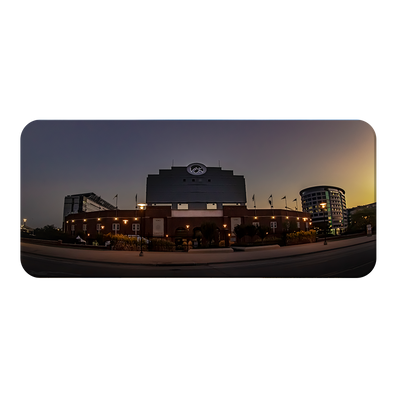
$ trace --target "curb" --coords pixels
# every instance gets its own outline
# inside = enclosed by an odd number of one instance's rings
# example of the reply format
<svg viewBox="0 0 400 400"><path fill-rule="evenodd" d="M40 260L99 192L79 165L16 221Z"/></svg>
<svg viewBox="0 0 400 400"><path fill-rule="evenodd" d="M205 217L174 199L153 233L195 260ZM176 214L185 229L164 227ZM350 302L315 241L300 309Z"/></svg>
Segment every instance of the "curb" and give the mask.
<svg viewBox="0 0 400 400"><path fill-rule="evenodd" d="M196 262L182 263L136 263L134 264L126 262L110 261L101 261L85 260L74 258L60 257L56 256L40 255L38 256L49 258L67 260L76 261L80 261L92 263L105 264L115 264L135 266L136 265L140 266L167 267L174 267L195 266L215 264L228 264L240 262L244 262L248 261L250 262L268 260L273 260L283 258L289 258L318 253L337 250L343 248L352 247L376 241L376 239L372 239L361 243L350 244L346 246L342 246L339 248L330 248L317 251L298 254L286 255L274 257L263 258L247 260L220 261L212 262L213 261L197 263ZM19 253L39 255L36 253L27 252L21 250L22 251Z"/></svg>

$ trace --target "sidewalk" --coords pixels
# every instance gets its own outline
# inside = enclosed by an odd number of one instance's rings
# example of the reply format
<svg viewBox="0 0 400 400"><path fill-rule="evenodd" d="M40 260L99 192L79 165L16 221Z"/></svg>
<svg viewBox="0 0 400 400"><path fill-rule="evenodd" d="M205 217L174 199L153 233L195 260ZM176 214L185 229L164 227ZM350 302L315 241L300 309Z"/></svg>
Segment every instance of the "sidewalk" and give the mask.
<svg viewBox="0 0 400 400"><path fill-rule="evenodd" d="M296 245L283 247L275 246L270 246L262 249L258 248L251 250L240 252L219 252L217 248L216 252L198 253L194 251L186 252L144 252L142 257L139 256L139 251L118 251L114 250L96 251L83 248L67 248L27 243L21 243L21 252L56 258L95 262L147 265L167 265L165 266L208 264L260 260L294 256L332 250L356 245L373 241L376 241L376 235L371 236L364 236L355 238L332 241L325 246L323 240L315 243Z"/></svg>

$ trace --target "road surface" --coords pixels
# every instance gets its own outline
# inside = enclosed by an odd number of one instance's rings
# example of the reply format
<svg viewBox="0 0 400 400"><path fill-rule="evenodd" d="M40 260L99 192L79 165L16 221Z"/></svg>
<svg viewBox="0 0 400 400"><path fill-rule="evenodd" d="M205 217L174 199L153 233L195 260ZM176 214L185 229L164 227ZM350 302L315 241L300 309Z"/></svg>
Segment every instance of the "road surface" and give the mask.
<svg viewBox="0 0 400 400"><path fill-rule="evenodd" d="M367 275L374 267L376 259L376 241L350 246L323 252L264 260L179 266L168 266L136 265L112 263L102 263L87 261L79 261L56 258L26 253L21 253L21 262L25 270L31 275L37 277L361 277Z"/></svg>

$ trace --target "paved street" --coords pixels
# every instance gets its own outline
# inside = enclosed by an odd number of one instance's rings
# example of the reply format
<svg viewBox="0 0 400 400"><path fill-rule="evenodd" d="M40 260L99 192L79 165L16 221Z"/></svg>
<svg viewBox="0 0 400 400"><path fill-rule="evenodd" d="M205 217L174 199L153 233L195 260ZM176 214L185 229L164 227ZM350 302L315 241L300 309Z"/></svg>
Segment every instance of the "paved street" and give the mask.
<svg viewBox="0 0 400 400"><path fill-rule="evenodd" d="M22 246L21 261L26 271L35 277L359 277L367 275L374 268L376 257L376 239L364 237L335 242L331 242L326 246L320 243L237 253L212 254L208 253L201 254L179 253L145 253L144 257L139 257L137 252L98 251L79 249L69 249L45 246L27 245Z"/></svg>

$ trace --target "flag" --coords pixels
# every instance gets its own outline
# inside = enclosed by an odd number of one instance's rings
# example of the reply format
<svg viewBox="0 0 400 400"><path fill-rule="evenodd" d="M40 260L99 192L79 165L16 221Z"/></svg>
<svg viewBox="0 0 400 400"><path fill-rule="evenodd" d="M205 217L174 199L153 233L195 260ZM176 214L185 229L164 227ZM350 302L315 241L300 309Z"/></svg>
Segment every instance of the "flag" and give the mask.
<svg viewBox="0 0 400 400"><path fill-rule="evenodd" d="M254 201L255 199L255 195L253 194L252 200Z"/></svg>
<svg viewBox="0 0 400 400"><path fill-rule="evenodd" d="M272 194L271 194L269 198L272 198Z"/></svg>
<svg viewBox="0 0 400 400"><path fill-rule="evenodd" d="M119 194L116 194L113 198L113 199L119 196L117 195Z"/></svg>
<svg viewBox="0 0 400 400"><path fill-rule="evenodd" d="M286 199L286 196L285 196L281 199Z"/></svg>
<svg viewBox="0 0 400 400"><path fill-rule="evenodd" d="M269 202L270 206L272 204L270 199Z"/></svg>
<svg viewBox="0 0 400 400"><path fill-rule="evenodd" d="M293 202L298 200L297 199L297 198L293 200Z"/></svg>

